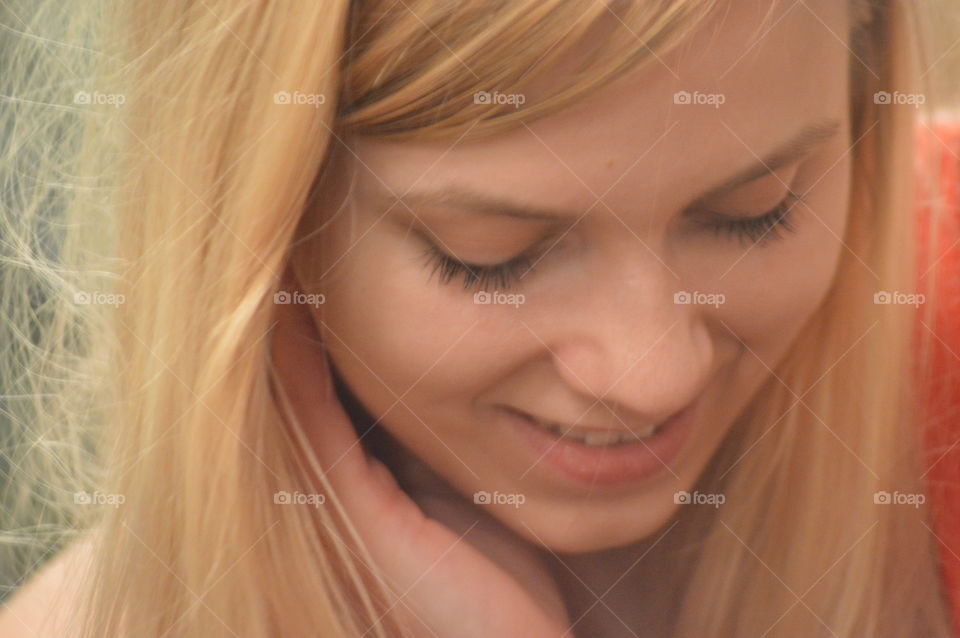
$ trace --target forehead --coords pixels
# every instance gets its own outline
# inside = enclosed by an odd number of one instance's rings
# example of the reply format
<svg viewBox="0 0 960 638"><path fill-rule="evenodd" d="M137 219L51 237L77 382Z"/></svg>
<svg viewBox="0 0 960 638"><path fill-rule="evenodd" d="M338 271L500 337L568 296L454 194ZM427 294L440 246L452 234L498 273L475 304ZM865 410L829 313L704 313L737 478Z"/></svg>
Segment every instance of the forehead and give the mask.
<svg viewBox="0 0 960 638"><path fill-rule="evenodd" d="M360 185L365 177L400 193L415 184L426 189L452 184L507 197L565 206L588 206L601 196L608 203L636 207L637 198L655 198L663 206L705 184L752 164L808 123L845 116L848 97L847 3L836 0L811 0L779 4L762 29L769 2L729 2L667 54L653 54L646 65L599 89L557 113L487 138L432 143L390 143L369 139L354 140L353 147L361 162Z"/></svg>

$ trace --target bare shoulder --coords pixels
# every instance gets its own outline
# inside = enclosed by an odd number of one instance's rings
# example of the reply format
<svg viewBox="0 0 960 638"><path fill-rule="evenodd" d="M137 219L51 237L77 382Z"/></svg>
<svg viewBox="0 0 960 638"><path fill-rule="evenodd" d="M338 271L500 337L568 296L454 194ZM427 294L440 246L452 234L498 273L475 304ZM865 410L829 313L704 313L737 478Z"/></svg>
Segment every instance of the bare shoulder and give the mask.
<svg viewBox="0 0 960 638"><path fill-rule="evenodd" d="M92 554L92 543L88 540L79 540L68 547L46 565L36 574L0 608L0 636L7 638L71 638L77 635L70 627L72 618L78 607L80 581L89 565Z"/></svg>

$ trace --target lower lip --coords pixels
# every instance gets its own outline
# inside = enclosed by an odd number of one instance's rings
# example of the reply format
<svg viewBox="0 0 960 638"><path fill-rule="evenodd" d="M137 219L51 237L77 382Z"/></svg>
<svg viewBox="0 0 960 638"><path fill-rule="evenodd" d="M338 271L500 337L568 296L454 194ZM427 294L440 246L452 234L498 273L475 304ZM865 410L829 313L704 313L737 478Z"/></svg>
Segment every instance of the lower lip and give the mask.
<svg viewBox="0 0 960 638"><path fill-rule="evenodd" d="M683 450L692 427L695 404L691 404L664 424L659 432L649 438L615 446L603 447L592 447L572 440L560 438L517 413L506 409L501 411L511 426L517 430L532 450L536 463L577 482L591 486L616 487L647 480L667 471Z"/></svg>

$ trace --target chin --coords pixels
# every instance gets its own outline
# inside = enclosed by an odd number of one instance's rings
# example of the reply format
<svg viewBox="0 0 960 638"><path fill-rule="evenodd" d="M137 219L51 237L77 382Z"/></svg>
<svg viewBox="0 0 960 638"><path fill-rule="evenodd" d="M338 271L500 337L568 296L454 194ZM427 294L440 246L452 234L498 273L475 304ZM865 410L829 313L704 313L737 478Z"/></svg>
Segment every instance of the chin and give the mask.
<svg viewBox="0 0 960 638"><path fill-rule="evenodd" d="M648 511L642 516L637 516L638 509L625 510L623 505L607 508L600 508L595 505L562 507L554 503L538 504L529 501L519 510L512 508L494 508L490 511L500 522L531 543L544 547L553 552L567 554L581 554L601 551L625 546L642 541L660 531L671 519L676 512L676 507L672 502L666 507Z"/></svg>

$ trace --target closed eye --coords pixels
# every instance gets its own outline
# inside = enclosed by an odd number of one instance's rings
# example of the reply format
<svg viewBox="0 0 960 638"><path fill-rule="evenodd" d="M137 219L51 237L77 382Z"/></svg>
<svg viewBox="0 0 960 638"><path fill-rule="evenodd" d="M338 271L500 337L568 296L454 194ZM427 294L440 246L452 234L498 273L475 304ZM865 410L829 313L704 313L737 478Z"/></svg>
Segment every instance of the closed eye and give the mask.
<svg viewBox="0 0 960 638"><path fill-rule="evenodd" d="M464 290L486 290L503 291L515 286L531 272L539 254L536 249L529 250L498 264L478 264L462 261L444 252L429 240L424 254L431 278L436 275L440 284L446 285L461 277ZM743 218L730 216L715 212L707 212L698 219L698 224L717 235L736 239L745 245L758 245L782 238L794 229L791 213L798 203L803 201L802 196L789 192L780 203L760 216Z"/></svg>
<svg viewBox="0 0 960 638"><path fill-rule="evenodd" d="M735 218L715 212L708 213L698 221L700 225L712 231L717 235L723 235L736 238L742 243L748 245L757 245L770 241L783 238L785 233L794 231L792 212L796 205L803 201L802 196L789 192L774 208L759 216L743 218Z"/></svg>
<svg viewBox="0 0 960 638"><path fill-rule="evenodd" d="M464 290L506 290L520 281L532 268L535 257L525 252L504 262L491 265L473 264L459 260L445 253L430 242L425 252L425 256L431 269L430 278L437 274L440 284L448 284L456 277L462 277Z"/></svg>

